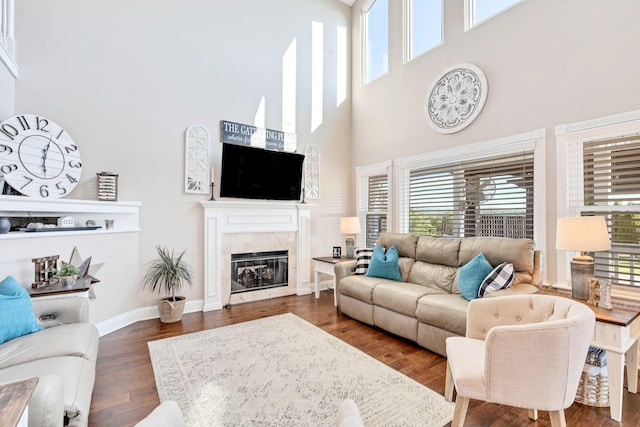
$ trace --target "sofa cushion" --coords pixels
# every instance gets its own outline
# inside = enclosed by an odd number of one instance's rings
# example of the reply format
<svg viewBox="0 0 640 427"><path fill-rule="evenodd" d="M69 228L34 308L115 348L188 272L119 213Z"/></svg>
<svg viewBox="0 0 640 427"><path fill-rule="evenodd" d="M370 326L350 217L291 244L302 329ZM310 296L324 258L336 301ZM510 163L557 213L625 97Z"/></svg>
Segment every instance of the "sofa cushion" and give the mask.
<svg viewBox="0 0 640 427"><path fill-rule="evenodd" d="M416 308L418 299L424 295L438 293L444 293L444 291L438 288L423 286L418 284L402 282L401 284L390 282L378 284L373 290L373 304L411 317L415 317Z"/></svg>
<svg viewBox="0 0 640 427"><path fill-rule="evenodd" d="M461 294L465 299L470 300L477 298L478 294L478 290L485 277L494 269L484 256L483 253L479 253L471 260L459 269L458 276L458 286Z"/></svg>
<svg viewBox="0 0 640 427"><path fill-rule="evenodd" d="M355 250L356 266L354 272L354 274L358 275L362 275L366 273L373 253L373 248L356 248Z"/></svg>
<svg viewBox="0 0 640 427"><path fill-rule="evenodd" d="M437 287L451 293L456 274L458 269L454 267L429 263L420 261L416 261L411 270L408 276L407 282L415 283L427 286Z"/></svg>
<svg viewBox="0 0 640 427"><path fill-rule="evenodd" d="M503 289L505 289L511 285L514 279L514 271L513 264L504 262L499 265L491 271L483 281L478 290L478 297L481 298L488 295L493 292Z"/></svg>
<svg viewBox="0 0 640 427"><path fill-rule="evenodd" d="M348 296L373 305L373 299L372 294L375 287L381 283L390 282L398 283L387 279L373 277L369 277L365 275L353 275L351 276L347 276L342 278L339 283L340 294Z"/></svg>
<svg viewBox="0 0 640 427"><path fill-rule="evenodd" d="M365 275L369 277L374 277L390 279L390 280L403 281L399 271L398 260L398 253L395 246L391 246L385 251L381 245L377 245L373 252L369 266Z"/></svg>
<svg viewBox="0 0 640 427"><path fill-rule="evenodd" d="M400 257L407 257L415 259L416 257L416 246L419 235L412 233L388 233L386 232L379 235L377 243L384 247L385 249L395 245Z"/></svg>
<svg viewBox="0 0 640 427"><path fill-rule="evenodd" d="M60 356L74 356L96 361L99 342L99 335L96 327L89 323L75 323L53 327L0 344L0 369L36 360L40 360Z"/></svg>
<svg viewBox="0 0 640 427"><path fill-rule="evenodd" d="M509 262L513 264L516 272L528 273L530 279L533 272L533 255L535 246L535 242L530 239L515 239L495 237L477 237L462 239L460 247L459 260L460 265L464 265L479 253L482 252L491 265L497 265L503 262Z"/></svg>
<svg viewBox="0 0 640 427"><path fill-rule="evenodd" d="M421 261L433 264L439 264L454 267L459 267L459 252L460 244L462 239L458 238L439 237L425 236L421 236L418 240L416 250L416 261Z"/></svg>
<svg viewBox="0 0 640 427"><path fill-rule="evenodd" d="M461 336L465 336L466 324L466 313L469 302L458 294L434 294L421 297L418 301L416 312L416 317L419 322L431 325L456 334Z"/></svg>
<svg viewBox="0 0 640 427"><path fill-rule="evenodd" d="M411 271L415 262L414 258L404 257L399 257L398 262L401 277L403 282L407 282L409 277Z"/></svg>
<svg viewBox="0 0 640 427"><path fill-rule="evenodd" d="M38 331L42 329L35 317L32 306L30 297L26 290L12 277L8 275L0 284L0 343Z"/></svg>

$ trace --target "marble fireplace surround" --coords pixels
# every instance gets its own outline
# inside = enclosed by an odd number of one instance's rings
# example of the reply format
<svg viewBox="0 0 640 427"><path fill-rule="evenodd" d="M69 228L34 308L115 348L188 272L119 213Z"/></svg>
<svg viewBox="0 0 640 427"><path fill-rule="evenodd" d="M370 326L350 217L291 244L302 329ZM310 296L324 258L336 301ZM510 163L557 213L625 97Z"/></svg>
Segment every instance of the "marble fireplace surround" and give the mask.
<svg viewBox="0 0 640 427"><path fill-rule="evenodd" d="M309 205L291 202L246 201L200 201L204 214L204 302L203 311L219 310L228 303L234 304L296 294L302 295L311 293L310 218ZM240 253L271 251L287 249L289 258L289 285L285 287L266 289L231 295L231 253Z"/></svg>

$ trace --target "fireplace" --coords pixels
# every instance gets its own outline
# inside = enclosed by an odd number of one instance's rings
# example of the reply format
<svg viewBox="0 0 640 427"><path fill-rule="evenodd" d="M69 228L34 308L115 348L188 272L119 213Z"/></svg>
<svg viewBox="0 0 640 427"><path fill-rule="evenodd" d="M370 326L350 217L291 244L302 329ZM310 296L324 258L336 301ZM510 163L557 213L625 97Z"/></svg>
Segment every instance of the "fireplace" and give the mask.
<svg viewBox="0 0 640 427"><path fill-rule="evenodd" d="M255 291L257 290L288 286L288 251L284 250L282 251L256 252L250 253L231 254L231 294Z"/></svg>

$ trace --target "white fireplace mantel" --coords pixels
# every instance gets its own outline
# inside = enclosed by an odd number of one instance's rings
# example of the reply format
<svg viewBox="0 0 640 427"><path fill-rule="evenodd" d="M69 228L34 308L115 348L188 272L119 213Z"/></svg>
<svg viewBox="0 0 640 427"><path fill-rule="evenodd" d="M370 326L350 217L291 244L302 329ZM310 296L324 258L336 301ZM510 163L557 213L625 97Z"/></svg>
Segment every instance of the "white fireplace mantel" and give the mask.
<svg viewBox="0 0 640 427"><path fill-rule="evenodd" d="M298 295L311 294L310 275L311 270L310 241L310 205L292 202L243 201L205 201L200 203L204 211L204 304L203 311L220 310L230 299L230 286L222 286L225 279L223 272L227 266L222 245L224 235L243 234L292 232L296 235L295 277L289 277L290 281L295 281L293 288Z"/></svg>

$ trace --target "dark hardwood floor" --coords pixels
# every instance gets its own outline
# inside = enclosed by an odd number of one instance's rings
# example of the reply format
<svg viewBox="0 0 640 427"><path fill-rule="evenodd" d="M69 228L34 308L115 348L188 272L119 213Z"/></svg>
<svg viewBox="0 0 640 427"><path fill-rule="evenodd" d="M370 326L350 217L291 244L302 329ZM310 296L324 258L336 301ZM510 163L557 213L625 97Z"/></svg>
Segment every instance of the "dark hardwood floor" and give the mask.
<svg viewBox="0 0 640 427"><path fill-rule="evenodd" d="M173 324L162 324L157 320L141 321L101 338L97 366L96 378L88 426L97 427L131 426L146 416L159 402L146 342L178 335L190 333L288 312L293 313L441 394L444 389L445 359L406 341L360 323L340 313L333 305L333 294L322 292L319 301L311 295L299 297L294 296L240 305L214 312L186 314L181 322ZM479 402L471 400L465 426L550 426L548 413L540 411L540 419L534 422L528 419L526 410ZM568 426L640 426L640 397L624 390L623 424L610 420L608 408L594 408L575 403L565 411ZM326 425L332 425L333 420L328 420ZM540 357L545 357L542 348Z"/></svg>

